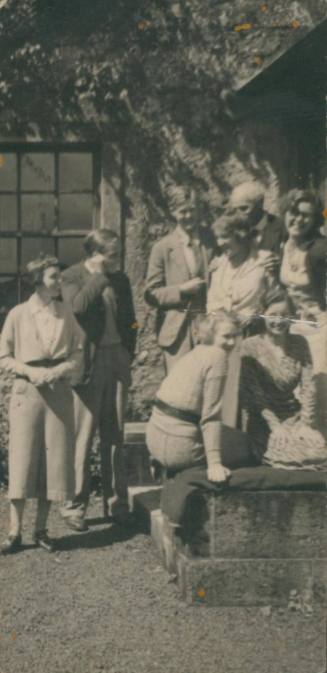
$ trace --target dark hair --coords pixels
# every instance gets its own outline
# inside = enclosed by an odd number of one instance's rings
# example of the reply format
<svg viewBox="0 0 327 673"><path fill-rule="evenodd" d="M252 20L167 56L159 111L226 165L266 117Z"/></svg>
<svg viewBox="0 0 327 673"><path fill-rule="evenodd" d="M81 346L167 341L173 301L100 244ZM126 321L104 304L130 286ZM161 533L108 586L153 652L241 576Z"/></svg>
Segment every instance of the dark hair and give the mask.
<svg viewBox="0 0 327 673"><path fill-rule="evenodd" d="M35 287L43 283L43 276L45 270L51 267L56 267L60 268L60 264L58 259L56 257L40 253L39 257L29 262L26 267L27 277L30 282Z"/></svg>
<svg viewBox="0 0 327 673"><path fill-rule="evenodd" d="M85 251L87 256L91 257L95 251L96 252L103 253L110 242L119 241L119 236L115 231L111 229L97 229L92 231L88 234L84 240L83 245Z"/></svg>
<svg viewBox="0 0 327 673"><path fill-rule="evenodd" d="M311 229L308 235L310 236L322 226L324 221L323 214L323 207L320 199L318 195L314 190L306 189L300 189L296 188L291 190L281 199L280 206L281 215L284 219L287 212L292 211L302 202L309 203L314 207L314 221Z"/></svg>
<svg viewBox="0 0 327 673"><path fill-rule="evenodd" d="M288 305L290 318L294 316L294 308L291 300L285 289L281 285L276 285L268 290L264 298L264 312L271 306L275 304L284 302Z"/></svg>

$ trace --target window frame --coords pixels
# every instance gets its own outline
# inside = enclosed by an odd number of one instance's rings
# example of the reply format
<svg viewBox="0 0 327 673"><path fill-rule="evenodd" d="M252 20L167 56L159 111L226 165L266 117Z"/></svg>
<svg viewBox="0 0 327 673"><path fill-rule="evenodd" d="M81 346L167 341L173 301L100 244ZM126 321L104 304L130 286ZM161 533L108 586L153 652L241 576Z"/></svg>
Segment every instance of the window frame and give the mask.
<svg viewBox="0 0 327 673"><path fill-rule="evenodd" d="M95 143L85 142L64 142L60 143L48 142L0 142L0 155L8 153L15 154L17 162L17 181L15 190L4 190L0 192L0 196L16 196L16 229L0 230L0 239L12 239L16 241L16 272L3 272L0 267L0 278L17 279L18 303L22 298L22 279L24 272L22 265L22 241L28 239L43 239L53 241L55 255L58 256L59 242L65 239L82 239L91 229L98 228L100 221L100 214L101 152L101 146ZM92 159L92 221L91 228L71 229L60 229L59 214L59 195L64 194L90 194L91 190L70 190L66 192L60 189L59 160L60 154L81 153L91 154ZM54 208L55 226L49 232L31 231L22 227L22 196L27 195L37 195L50 194L54 195ZM27 154L42 154L54 154L54 190L22 190L22 155Z"/></svg>

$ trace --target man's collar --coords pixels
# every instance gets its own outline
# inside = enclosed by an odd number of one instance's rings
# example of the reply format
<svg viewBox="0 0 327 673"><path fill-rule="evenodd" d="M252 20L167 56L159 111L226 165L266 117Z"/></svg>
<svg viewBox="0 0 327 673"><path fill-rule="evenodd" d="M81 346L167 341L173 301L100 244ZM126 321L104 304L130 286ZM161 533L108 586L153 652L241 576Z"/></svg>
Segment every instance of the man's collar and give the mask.
<svg viewBox="0 0 327 673"><path fill-rule="evenodd" d="M188 233L179 225L177 225L175 229L177 236L181 242L185 245L190 245L192 240L193 241L199 242L200 239L198 231L194 232L194 236L190 237Z"/></svg>

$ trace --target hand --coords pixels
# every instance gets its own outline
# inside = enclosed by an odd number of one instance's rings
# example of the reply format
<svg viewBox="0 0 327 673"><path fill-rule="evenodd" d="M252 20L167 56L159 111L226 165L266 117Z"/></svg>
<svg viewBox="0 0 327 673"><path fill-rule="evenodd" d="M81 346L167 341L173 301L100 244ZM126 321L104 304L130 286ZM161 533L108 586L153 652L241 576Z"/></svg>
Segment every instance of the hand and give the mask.
<svg viewBox="0 0 327 673"><path fill-rule="evenodd" d="M105 256L100 253L98 253L87 259L86 263L86 267L91 274L96 273L106 274L106 265L107 265Z"/></svg>
<svg viewBox="0 0 327 673"><path fill-rule="evenodd" d="M44 377L44 383L49 384L55 383L56 382L61 379L65 376L60 365L59 366L46 369L46 374Z"/></svg>
<svg viewBox="0 0 327 673"><path fill-rule="evenodd" d="M231 471L227 468L220 464L214 464L208 467L207 472L207 476L209 481L217 483L223 483L227 481L231 475Z"/></svg>
<svg viewBox="0 0 327 673"><path fill-rule="evenodd" d="M180 290L181 294L186 295L196 295L206 283L206 281L198 277L195 278L190 280L186 282L180 286Z"/></svg>
<svg viewBox="0 0 327 673"><path fill-rule="evenodd" d="M26 365L24 369L25 373L29 380L32 384L38 387L43 385L47 383L47 379L49 371L47 368L41 367L34 367Z"/></svg>
<svg viewBox="0 0 327 673"><path fill-rule="evenodd" d="M279 256L273 253L269 253L265 258L263 263L265 268L267 272L273 274L277 273L278 270L280 266L280 260Z"/></svg>

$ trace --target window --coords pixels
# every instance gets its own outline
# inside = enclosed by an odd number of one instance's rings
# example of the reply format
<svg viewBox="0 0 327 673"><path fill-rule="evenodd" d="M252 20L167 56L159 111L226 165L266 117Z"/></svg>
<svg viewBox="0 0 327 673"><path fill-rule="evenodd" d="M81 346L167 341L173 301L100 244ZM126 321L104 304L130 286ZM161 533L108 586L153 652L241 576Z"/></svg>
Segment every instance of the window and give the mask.
<svg viewBox="0 0 327 673"><path fill-rule="evenodd" d="M82 243L83 238L89 230L97 225L99 206L99 152L97 148L75 144L56 146L35 143L20 145L0 145L0 313L1 323L9 308L26 298L31 291L24 279L24 271L27 263L42 251L57 255L64 267L80 260L83 254Z"/></svg>

